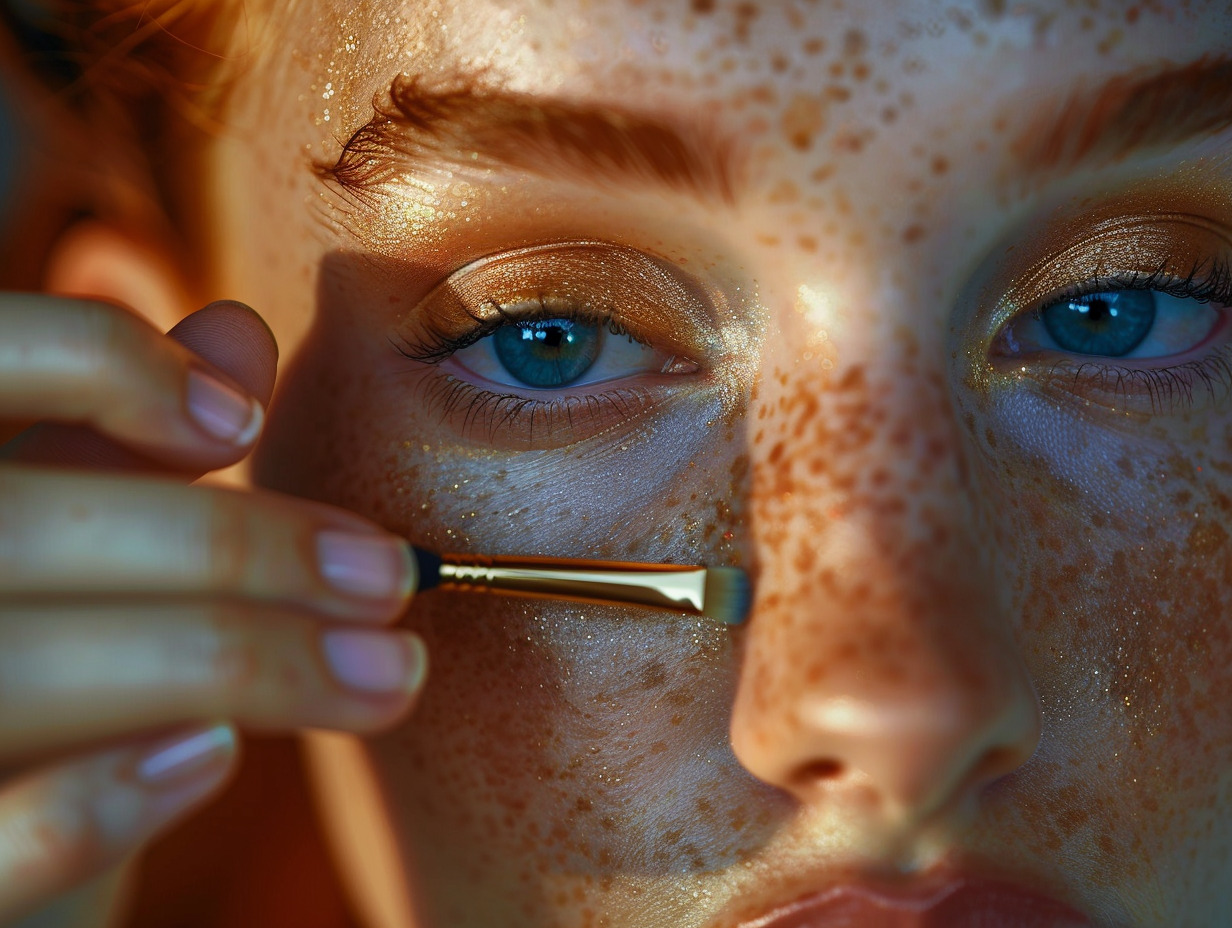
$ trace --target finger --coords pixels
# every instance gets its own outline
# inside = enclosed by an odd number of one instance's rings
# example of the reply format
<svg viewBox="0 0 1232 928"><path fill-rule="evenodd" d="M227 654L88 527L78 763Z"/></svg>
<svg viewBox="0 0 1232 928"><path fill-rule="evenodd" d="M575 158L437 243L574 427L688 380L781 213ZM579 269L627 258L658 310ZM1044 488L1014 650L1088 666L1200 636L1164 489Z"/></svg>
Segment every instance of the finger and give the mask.
<svg viewBox="0 0 1232 928"><path fill-rule="evenodd" d="M279 352L274 337L259 315L242 303L220 300L188 316L167 333L169 337L232 378L263 406L267 406L272 395ZM26 463L145 473L166 471L166 464L135 452L87 426L45 422L31 427L10 448L7 458ZM187 481L201 476L206 471L199 466L184 470Z"/></svg>
<svg viewBox="0 0 1232 928"><path fill-rule="evenodd" d="M234 301L217 301L185 318L169 331L167 335L232 378L263 406L268 406L273 393L278 361L278 350L275 338L261 316L245 304Z"/></svg>
<svg viewBox="0 0 1232 928"><path fill-rule="evenodd" d="M416 581L414 560L405 541L346 511L274 493L249 493L214 487L185 487L169 480L139 479L123 475L46 471L11 465L0 467L0 598L76 595L128 595L221 596L296 604L333 617L382 622L399 616Z"/></svg>
<svg viewBox="0 0 1232 928"><path fill-rule="evenodd" d="M0 622L0 764L62 750L80 743L201 719L226 718L262 730L289 730L308 727L370 733L387 727L406 714L424 681L427 662L422 640L404 631L323 624L292 610L223 603L117 603L108 605L6 606Z"/></svg>
<svg viewBox="0 0 1232 928"><path fill-rule="evenodd" d="M47 419L90 426L140 454L178 466L214 469L236 462L249 450L263 423L262 405L230 378L130 313L106 304L40 295L0 294L0 419Z"/></svg>
<svg viewBox="0 0 1232 928"><path fill-rule="evenodd" d="M7 924L112 866L222 787L236 764L236 732L225 724L186 729L168 737L110 750L19 778L0 789L0 923Z"/></svg>

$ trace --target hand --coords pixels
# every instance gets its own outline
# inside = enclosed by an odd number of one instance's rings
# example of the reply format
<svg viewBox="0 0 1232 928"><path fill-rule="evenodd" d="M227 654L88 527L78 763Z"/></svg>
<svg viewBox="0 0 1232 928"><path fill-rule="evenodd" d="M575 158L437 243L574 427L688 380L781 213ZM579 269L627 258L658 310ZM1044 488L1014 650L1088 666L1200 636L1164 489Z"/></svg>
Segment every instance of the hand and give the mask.
<svg viewBox="0 0 1232 928"><path fill-rule="evenodd" d="M401 615L415 577L406 543L346 511L271 493L187 485L196 475L242 460L257 438L272 387L277 348L259 316L236 303L212 304L164 336L122 309L94 302L32 295L2 295L0 299L0 421L50 420L23 433L0 451L0 760L8 775L0 783L0 924L50 902L130 854L160 830L217 791L235 765L237 724L270 731L320 727L370 733L402 718L422 683L427 661L419 638L382 627Z"/></svg>

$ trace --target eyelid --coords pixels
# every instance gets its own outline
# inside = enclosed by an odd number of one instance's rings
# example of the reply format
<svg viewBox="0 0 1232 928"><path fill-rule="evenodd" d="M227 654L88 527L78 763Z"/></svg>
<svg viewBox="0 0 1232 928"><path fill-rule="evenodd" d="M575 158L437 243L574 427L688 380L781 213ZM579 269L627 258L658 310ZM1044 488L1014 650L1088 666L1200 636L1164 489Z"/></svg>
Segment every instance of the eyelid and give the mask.
<svg viewBox="0 0 1232 928"><path fill-rule="evenodd" d="M555 305L597 320L611 319L636 339L697 360L711 359L721 352L722 338L717 324L715 303L723 298L663 259L628 247L600 242L574 242L530 246L481 258L453 272L396 322L400 340L415 346L457 344L479 331L480 335L519 315L517 307ZM521 312L521 319L543 314Z"/></svg>
<svg viewBox="0 0 1232 928"><path fill-rule="evenodd" d="M1091 292L1092 282L1122 283L1134 277L1181 281L1204 264L1232 262L1232 229L1203 215L1159 210L1154 213L1108 214L1092 219L1073 218L1061 225L1051 223L1008 252L1008 266L992 274L980 286L977 302L992 308L984 315L989 348L1013 319L1073 293Z"/></svg>

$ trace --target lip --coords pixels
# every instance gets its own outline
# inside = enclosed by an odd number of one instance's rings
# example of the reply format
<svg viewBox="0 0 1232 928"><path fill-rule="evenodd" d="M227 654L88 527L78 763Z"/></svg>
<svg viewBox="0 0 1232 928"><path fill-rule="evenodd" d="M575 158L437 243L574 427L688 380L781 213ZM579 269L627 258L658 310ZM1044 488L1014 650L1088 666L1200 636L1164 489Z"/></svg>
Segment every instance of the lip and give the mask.
<svg viewBox="0 0 1232 928"><path fill-rule="evenodd" d="M768 914L740 924L739 928L1093 928L1093 922L1083 914L1063 903L1037 892L1009 883L973 878L958 878L930 886L882 887L862 884L840 885L803 898Z"/></svg>

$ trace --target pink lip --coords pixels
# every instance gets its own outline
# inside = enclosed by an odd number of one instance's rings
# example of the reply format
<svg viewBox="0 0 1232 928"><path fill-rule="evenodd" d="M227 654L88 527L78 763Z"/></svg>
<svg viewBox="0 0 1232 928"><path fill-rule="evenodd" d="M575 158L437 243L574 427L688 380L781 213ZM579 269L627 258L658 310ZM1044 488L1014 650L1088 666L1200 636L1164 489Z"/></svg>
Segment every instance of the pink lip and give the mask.
<svg viewBox="0 0 1232 928"><path fill-rule="evenodd" d="M839 886L796 902L760 918L742 924L739 928L1094 928L1091 920L1067 905L1038 893L1006 883L963 878L924 890L875 888L862 885Z"/></svg>

